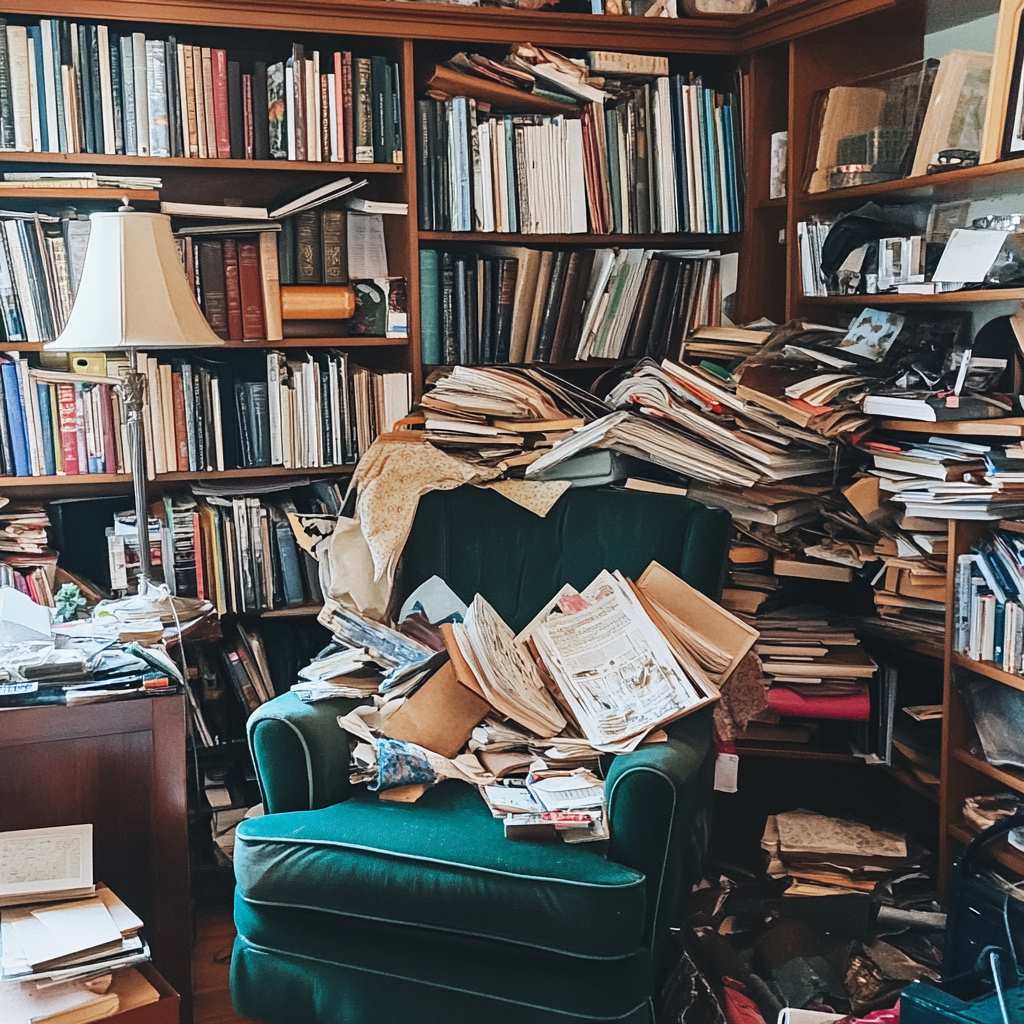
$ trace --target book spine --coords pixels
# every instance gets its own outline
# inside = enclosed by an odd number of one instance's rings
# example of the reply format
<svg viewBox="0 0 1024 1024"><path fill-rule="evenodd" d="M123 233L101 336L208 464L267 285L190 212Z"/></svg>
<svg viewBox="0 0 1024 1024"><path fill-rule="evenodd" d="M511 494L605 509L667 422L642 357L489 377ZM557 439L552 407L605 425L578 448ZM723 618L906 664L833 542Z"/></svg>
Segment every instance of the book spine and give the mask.
<svg viewBox="0 0 1024 1024"><path fill-rule="evenodd" d="M280 275L278 260L277 240L274 232L259 232L259 259L262 305L265 321L265 338L269 341L278 341L283 339L283 328L281 310Z"/></svg>
<svg viewBox="0 0 1024 1024"><path fill-rule="evenodd" d="M226 304L229 340L241 341L245 337L242 316L242 305L239 276L238 243L234 238L227 238L222 242L223 252Z"/></svg>
<svg viewBox="0 0 1024 1024"><path fill-rule="evenodd" d="M150 155L149 96L148 89L148 79L149 75L146 40L144 34L136 32L132 34L134 85L134 103L136 118L137 155Z"/></svg>
<svg viewBox="0 0 1024 1024"><path fill-rule="evenodd" d="M96 25L96 74L94 78L94 87L98 86L99 105L101 113L103 152L111 156L117 152L114 119L113 89L111 71L111 58L109 34L107 25Z"/></svg>
<svg viewBox="0 0 1024 1024"><path fill-rule="evenodd" d="M343 51L342 56L342 94L343 104L342 109L345 146L345 154L344 159L348 162L355 162L355 154L353 80L353 59L350 51Z"/></svg>
<svg viewBox="0 0 1024 1024"><path fill-rule="evenodd" d="M77 438L80 428L74 385L70 383L62 383L57 385L58 399L59 429L65 475L79 475L82 471L79 463Z"/></svg>
<svg viewBox="0 0 1024 1024"><path fill-rule="evenodd" d="M424 250L420 251L420 314L421 360L424 365L437 365L442 362L440 285L441 265L440 254L435 250Z"/></svg>
<svg viewBox="0 0 1024 1024"><path fill-rule="evenodd" d="M385 143L385 122L389 114L390 106L390 99L388 95L388 74L386 58L380 56L370 57L371 141L374 163L390 162L391 154Z"/></svg>
<svg viewBox="0 0 1024 1024"><path fill-rule="evenodd" d="M330 113L330 103L329 80L327 75L321 74L318 76L319 98L319 149L321 161L329 161L333 158L332 153Z"/></svg>
<svg viewBox="0 0 1024 1024"><path fill-rule="evenodd" d="M112 126L114 141L114 153L121 156L126 153L124 97L124 85L121 38L116 35L108 35L108 56L110 67L110 81L112 116Z"/></svg>
<svg viewBox="0 0 1024 1024"><path fill-rule="evenodd" d="M164 42L146 39L146 82L148 106L149 144L150 155L157 157L166 157L170 156L168 122L168 100Z"/></svg>
<svg viewBox="0 0 1024 1024"><path fill-rule="evenodd" d="M305 211L295 216L296 256L295 278L298 284L323 284L323 276L321 260L320 222L319 211Z"/></svg>
<svg viewBox="0 0 1024 1024"><path fill-rule="evenodd" d="M216 115L217 93L215 78L213 50L208 47L200 47L201 57L203 121L205 127L205 136L206 158L215 159L219 158L218 135L218 128Z"/></svg>
<svg viewBox="0 0 1024 1024"><path fill-rule="evenodd" d="M306 79L304 53L303 46L294 43L292 57L292 69L293 75L292 94L294 121L291 125L295 151L294 159L302 161L308 159L307 142L306 103L306 94L305 83Z"/></svg>
<svg viewBox="0 0 1024 1024"><path fill-rule="evenodd" d="M198 265L202 291L202 303L204 312L211 327L221 338L229 339L226 289L224 271L223 247L221 242L213 240L201 240L198 244L199 252Z"/></svg>
<svg viewBox="0 0 1024 1024"><path fill-rule="evenodd" d="M393 138L392 162L400 164L404 162L404 131L401 80L401 70L399 64L395 63L390 66L392 85L392 101L391 122Z"/></svg>
<svg viewBox="0 0 1024 1024"><path fill-rule="evenodd" d="M355 133L355 163L374 163L373 128L373 107L371 79L371 62L369 58L353 58L353 129Z"/></svg>
<svg viewBox="0 0 1024 1024"><path fill-rule="evenodd" d="M267 62L257 61L253 63L251 79L252 157L257 160L266 160L271 158L269 134L270 136L269 71Z"/></svg>
<svg viewBox="0 0 1024 1024"><path fill-rule="evenodd" d="M285 85L285 67L283 62L267 66L266 95L265 111L267 124L267 157L273 159L285 159L288 155L288 146L289 128L286 116L287 107ZM257 103L261 97L257 88ZM259 144L257 144L257 160L259 157ZM257 116L257 126L260 120Z"/></svg>
<svg viewBox="0 0 1024 1024"><path fill-rule="evenodd" d="M348 281L347 260L346 211L333 209L321 212L321 241L323 276L323 284L342 284Z"/></svg>
<svg viewBox="0 0 1024 1024"><path fill-rule="evenodd" d="M13 85L11 71L11 58L8 46L8 25L4 19L0 19L0 147L4 150L16 150L16 138L13 99Z"/></svg>
<svg viewBox="0 0 1024 1024"><path fill-rule="evenodd" d="M242 138L242 158L248 160L254 159L255 145L255 135L253 97L253 79L251 74L242 74L241 79L242 105L242 119L243 123Z"/></svg>
<svg viewBox="0 0 1024 1024"><path fill-rule="evenodd" d="M245 124L243 104L241 69L237 61L228 61L227 66L227 125L229 137L228 153L232 159L243 159L245 155Z"/></svg>
<svg viewBox="0 0 1024 1024"><path fill-rule="evenodd" d="M179 73L178 45L175 37L171 36L164 43L164 63L166 79L166 86L168 149L170 156L177 158L185 156L184 145L183 124L181 116L181 102L180 98L181 84Z"/></svg>
<svg viewBox="0 0 1024 1024"><path fill-rule="evenodd" d="M28 37L24 26L7 24L6 31L7 51L10 68L11 90L11 99L14 123L14 148L19 151L30 151L32 146L32 128L30 108L31 103L29 77Z"/></svg>
<svg viewBox="0 0 1024 1024"><path fill-rule="evenodd" d="M243 331L245 340L265 340L266 334L262 298L262 287L260 275L259 248L257 243L243 240L238 246L239 275L242 306Z"/></svg>
<svg viewBox="0 0 1024 1024"><path fill-rule="evenodd" d="M294 217L285 217L281 223L281 231L277 233L278 257L280 280L281 285L290 285L296 283L295 257L296 252L295 231L295 222Z"/></svg>
<svg viewBox="0 0 1024 1024"><path fill-rule="evenodd" d="M192 159L199 159L198 119L196 89L195 91L196 75L194 53L194 47L187 45L180 45L183 74L183 85L184 103L183 118L184 130L187 134L188 156Z"/></svg>
<svg viewBox="0 0 1024 1024"><path fill-rule="evenodd" d="M227 159L232 158L230 113L228 87L228 66L226 50L215 48L210 50L211 58L215 135L216 158Z"/></svg>
<svg viewBox="0 0 1024 1024"><path fill-rule="evenodd" d="M124 35L119 40L121 55L121 72L122 104L124 123L124 136L125 154L130 155L138 155L137 114L135 104L134 48L132 36Z"/></svg>

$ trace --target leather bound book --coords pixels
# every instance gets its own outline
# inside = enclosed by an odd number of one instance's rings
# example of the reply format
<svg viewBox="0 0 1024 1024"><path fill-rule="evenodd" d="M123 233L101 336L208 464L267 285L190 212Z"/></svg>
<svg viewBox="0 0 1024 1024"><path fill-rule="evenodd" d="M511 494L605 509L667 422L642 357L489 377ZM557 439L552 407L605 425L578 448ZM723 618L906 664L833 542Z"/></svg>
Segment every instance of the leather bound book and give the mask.
<svg viewBox="0 0 1024 1024"><path fill-rule="evenodd" d="M229 156L233 159L244 159L245 153L245 145L244 116L241 71L240 64L236 61L228 61L226 82L227 88L227 112L229 147Z"/></svg>
<svg viewBox="0 0 1024 1024"><path fill-rule="evenodd" d="M288 339L333 338L341 338L347 336L351 325L351 318L343 319L325 319L287 320L283 321L283 336Z"/></svg>
<svg viewBox="0 0 1024 1024"><path fill-rule="evenodd" d="M319 127L321 160L330 162L331 152L330 110L329 101L328 78L327 74L320 74L318 83L319 89L319 106L320 122Z"/></svg>
<svg viewBox="0 0 1024 1024"><path fill-rule="evenodd" d="M547 362L559 362L565 357L567 336L570 324L575 318L575 297L578 291L583 252L577 249L569 254L562 290L562 297Z"/></svg>
<svg viewBox="0 0 1024 1024"><path fill-rule="evenodd" d="M342 91L343 105L342 110L344 131L345 149L344 160L348 162L355 162L354 116L352 53L345 50L342 55Z"/></svg>
<svg viewBox="0 0 1024 1024"><path fill-rule="evenodd" d="M230 340L241 341L245 338L242 315L242 304L239 277L238 243L236 239L229 238L223 241L223 258L228 334Z"/></svg>
<svg viewBox="0 0 1024 1024"><path fill-rule="evenodd" d="M353 128L355 135L355 162L364 163L374 163L373 128L373 108L371 78L371 59L362 57L353 59Z"/></svg>
<svg viewBox="0 0 1024 1024"><path fill-rule="evenodd" d="M189 464L188 435L186 424L185 400L181 370L177 369L172 372L172 389L174 432L176 445L176 467L179 472L189 472Z"/></svg>
<svg viewBox="0 0 1024 1024"><path fill-rule="evenodd" d="M426 83L426 88L429 93L450 97L465 96L490 103L493 111L536 112L578 116L580 108L574 104L523 91L492 80L485 79L439 64L434 69Z"/></svg>
<svg viewBox="0 0 1024 1024"><path fill-rule="evenodd" d="M654 312L655 301L665 266L665 261L653 258L648 260L635 307L633 320L623 346L622 353L624 357L632 358L640 355L646 347Z"/></svg>
<svg viewBox="0 0 1024 1024"><path fill-rule="evenodd" d="M289 125L289 130L295 139L295 160L307 160L307 141L304 49L301 44L293 44L292 56L291 60L293 71L293 97L294 125Z"/></svg>
<svg viewBox="0 0 1024 1024"><path fill-rule="evenodd" d="M659 346L653 357L662 360L671 353L674 358L679 356L679 347L689 316L688 304L684 301L687 289L688 278L694 269L694 264L690 261L673 260L674 263L681 264L676 272L671 292L668 299L668 319L662 336L652 340Z"/></svg>
<svg viewBox="0 0 1024 1024"><path fill-rule="evenodd" d="M555 331L562 302L564 284L569 255L565 250L560 250L555 255L534 359L538 362L549 362L551 354Z"/></svg>
<svg viewBox="0 0 1024 1024"><path fill-rule="evenodd" d="M57 386L58 396L58 408L60 443L63 455L64 471L68 476L78 475L81 471L79 463L77 438L80 427L74 384L60 382Z"/></svg>
<svg viewBox="0 0 1024 1024"><path fill-rule="evenodd" d="M320 210L321 226L321 240L323 281L324 285L341 284L348 282L347 251L346 211L339 209Z"/></svg>
<svg viewBox="0 0 1024 1024"><path fill-rule="evenodd" d="M262 61L255 61L252 67L253 123L253 159L262 160L270 159L269 138L269 119L267 113L267 63Z"/></svg>
<svg viewBox="0 0 1024 1024"><path fill-rule="evenodd" d="M298 284L319 284L323 282L322 254L322 245L320 235L320 214L318 210L302 211L295 216L296 256L295 279Z"/></svg>
<svg viewBox="0 0 1024 1024"><path fill-rule="evenodd" d="M207 47L201 47L204 118L206 141L206 154L208 158L215 158L219 157L215 108L216 102L215 95L214 66L213 51Z"/></svg>
<svg viewBox="0 0 1024 1024"><path fill-rule="evenodd" d="M497 277L497 296L494 329L495 338L494 363L508 363L510 356L510 348L516 286L519 270L519 260L509 257L497 259L498 270Z"/></svg>
<svg viewBox="0 0 1024 1024"><path fill-rule="evenodd" d="M389 149L385 137L385 123L389 119L390 99L388 92L388 73L386 57L374 55L371 59L372 142L374 162L381 163L391 162L393 155L393 144Z"/></svg>
<svg viewBox="0 0 1024 1024"><path fill-rule="evenodd" d="M202 283L202 302L204 312L212 330L222 338L229 339L228 326L226 287L224 267L223 247L220 240L205 239L198 242L200 279Z"/></svg>
<svg viewBox="0 0 1024 1024"><path fill-rule="evenodd" d="M230 131L228 85L228 66L226 50L215 48L210 50L213 75L213 96L215 128L216 156L220 159L228 159L232 157Z"/></svg>
<svg viewBox="0 0 1024 1024"><path fill-rule="evenodd" d="M575 290L567 296L571 303L565 318L566 331L561 335L556 331L555 353L552 357L552 361L571 360L575 359L583 323L583 315L595 254L593 249L581 250L577 273Z"/></svg>
<svg viewBox="0 0 1024 1024"><path fill-rule="evenodd" d="M455 319L455 298L454 293L455 261L451 252L442 252L441 257L441 326L443 362L447 365L453 365L459 362L458 341Z"/></svg>
<svg viewBox="0 0 1024 1024"><path fill-rule="evenodd" d="M242 151L244 159L254 159L255 142L253 116L254 111L253 104L252 79L251 74L241 74L242 133Z"/></svg>
<svg viewBox="0 0 1024 1024"><path fill-rule="evenodd" d="M678 290L684 269L680 260L665 260L665 265L657 295L653 317L645 352L658 359L663 358L667 347L667 333L672 315L672 303L678 296Z"/></svg>
<svg viewBox="0 0 1024 1024"><path fill-rule="evenodd" d="M253 241L241 241L238 245L238 254L243 330L245 340L262 340L266 337L258 243Z"/></svg>
<svg viewBox="0 0 1024 1024"><path fill-rule="evenodd" d="M265 323L265 336L267 341L277 341L283 339L282 305L278 259L277 240L274 232L259 232L259 259L261 278L262 300Z"/></svg>

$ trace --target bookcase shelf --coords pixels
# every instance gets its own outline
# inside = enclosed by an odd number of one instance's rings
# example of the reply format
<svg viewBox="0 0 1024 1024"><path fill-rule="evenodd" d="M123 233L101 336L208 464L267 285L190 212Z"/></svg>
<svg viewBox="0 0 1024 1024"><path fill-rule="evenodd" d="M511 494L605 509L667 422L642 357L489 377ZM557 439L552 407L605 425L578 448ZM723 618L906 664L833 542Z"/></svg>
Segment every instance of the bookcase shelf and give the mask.
<svg viewBox="0 0 1024 1024"><path fill-rule="evenodd" d="M153 189L79 188L41 187L33 188L20 188L0 185L0 199L35 201L53 199L72 201L117 201L126 198L134 202L160 202L160 191ZM0 153L0 161L4 157Z"/></svg>
<svg viewBox="0 0 1024 1024"><path fill-rule="evenodd" d="M929 305L947 305L1011 301L1024 301L1024 288L1003 288L1001 289L971 289L932 295L904 295L887 293L872 295L848 295L813 297L803 296L798 298L798 305L836 306L841 307L879 306Z"/></svg>
<svg viewBox="0 0 1024 1024"><path fill-rule="evenodd" d="M1018 875L1024 875L1024 854L1010 846L1004 838L988 845L986 849L988 856L1013 872ZM948 832L949 836L964 845L968 844L979 834L964 823L958 823L949 825Z"/></svg>
<svg viewBox="0 0 1024 1024"><path fill-rule="evenodd" d="M215 169L280 173L295 171L328 174L402 174L404 164L347 163L288 160L204 159L86 153L0 152L0 161L32 164L95 165L110 167L143 166L182 169Z"/></svg>
<svg viewBox="0 0 1024 1024"><path fill-rule="evenodd" d="M992 663L975 660L965 655L954 652L951 655L951 663L954 668L966 670L991 680L1024 692L1024 678L1008 672Z"/></svg>
<svg viewBox="0 0 1024 1024"><path fill-rule="evenodd" d="M1003 786L1020 794L1024 794L1024 773L1005 770L969 753L965 750L958 748L953 750L953 756L955 760L976 772L984 775L998 782Z"/></svg>
<svg viewBox="0 0 1024 1024"><path fill-rule="evenodd" d="M278 466L241 468L218 471L160 473L146 484L149 489L158 489L169 484L176 485L187 482L202 481L289 478L303 479L351 475L354 467L350 465L342 466L288 469ZM16 477L0 477L0 494L9 491L25 492L62 490L66 488L91 488L115 486L130 487L132 477L127 474L83 474L79 475Z"/></svg>
<svg viewBox="0 0 1024 1024"><path fill-rule="evenodd" d="M420 230L417 234L421 242L436 243L436 242L474 244L484 243L497 244L571 245L640 246L669 246L692 245L708 246L712 243L735 240L740 236L717 234L608 234L574 233L544 234L497 232L449 232Z"/></svg>
<svg viewBox="0 0 1024 1024"><path fill-rule="evenodd" d="M238 350L262 350L320 348L406 348L409 344L409 338L398 339L373 336L354 336L333 338L291 338L275 341L224 341L221 349ZM45 343L37 342L22 342L12 343L0 342L0 351L28 353L45 351Z"/></svg>

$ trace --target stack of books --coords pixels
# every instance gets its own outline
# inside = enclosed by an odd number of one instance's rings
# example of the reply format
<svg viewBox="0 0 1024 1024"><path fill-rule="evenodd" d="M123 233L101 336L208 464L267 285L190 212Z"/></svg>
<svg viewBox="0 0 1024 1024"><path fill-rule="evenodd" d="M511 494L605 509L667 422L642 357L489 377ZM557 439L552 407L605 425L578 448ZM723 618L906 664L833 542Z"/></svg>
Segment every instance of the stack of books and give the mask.
<svg viewBox="0 0 1024 1024"><path fill-rule="evenodd" d="M120 189L134 191L157 191L163 187L162 179L158 177L108 173L83 170L71 171L43 171L5 172L2 176L5 188L30 190L55 188L62 189Z"/></svg>
<svg viewBox="0 0 1024 1024"><path fill-rule="evenodd" d="M476 252L427 250L421 253L421 325L425 364L554 363L595 358L678 355L684 340L699 326L721 324L720 254L706 250L665 251L633 249L545 250L503 246Z"/></svg>
<svg viewBox="0 0 1024 1024"><path fill-rule="evenodd" d="M159 1000L159 992L132 966L149 960L149 949L140 934L144 923L110 888L92 881L92 825L75 825L0 833L0 907L0 935L3 941L0 962L0 1017L15 1024L47 1020L97 1020Z"/></svg>
<svg viewBox="0 0 1024 1024"><path fill-rule="evenodd" d="M424 230L541 233L732 233L741 229L742 187L741 119L737 88L722 92L705 84L699 75L669 75L666 57L590 52L585 64L528 44L519 44L500 62L479 54L461 53L434 69L427 81L429 97L417 103L420 161L420 225Z"/></svg>
<svg viewBox="0 0 1024 1024"><path fill-rule="evenodd" d="M954 624L953 649L976 660L991 662L1014 674L1024 674L1024 542L1019 534L1003 531L993 531L990 536L974 547L971 552L957 557L954 585Z"/></svg>
<svg viewBox="0 0 1024 1024"><path fill-rule="evenodd" d="M119 32L118 27L53 18L27 25L1 21L0 94L7 98L0 110L0 149L11 151L115 154L200 159L283 159L324 162L399 163L403 160L404 137L399 66L384 56L355 56L349 51L307 52L301 43L293 43L289 57L277 61L232 59L225 49L179 43L176 37L152 38L141 32Z"/></svg>
<svg viewBox="0 0 1024 1024"><path fill-rule="evenodd" d="M45 507L3 507L7 502L0 502L0 586L12 587L27 595L38 604L52 606L57 559L57 554L48 547L49 517Z"/></svg>

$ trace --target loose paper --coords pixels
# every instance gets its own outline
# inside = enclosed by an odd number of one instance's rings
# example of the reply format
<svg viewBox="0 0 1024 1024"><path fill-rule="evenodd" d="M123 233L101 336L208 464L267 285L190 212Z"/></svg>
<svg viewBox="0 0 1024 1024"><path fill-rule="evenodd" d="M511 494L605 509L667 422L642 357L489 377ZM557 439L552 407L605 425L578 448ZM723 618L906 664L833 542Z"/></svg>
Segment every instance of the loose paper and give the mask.
<svg viewBox="0 0 1024 1024"><path fill-rule="evenodd" d="M1003 230L958 228L953 231L944 249L932 279L935 282L982 282L986 276L1008 236L1009 232Z"/></svg>
<svg viewBox="0 0 1024 1024"><path fill-rule="evenodd" d="M363 214L350 212L347 219L347 251L349 274L351 278L357 280L379 278L385 278L389 276L384 229L383 214Z"/></svg>

